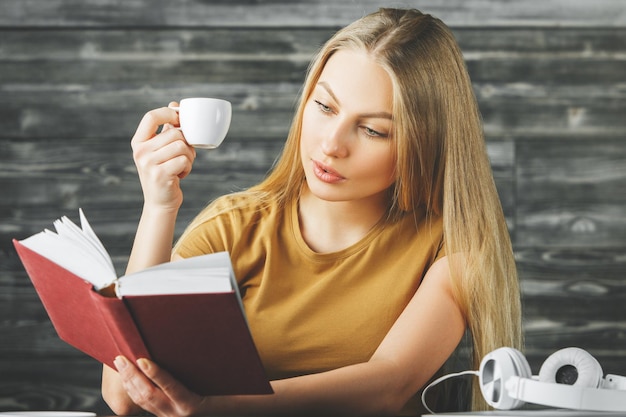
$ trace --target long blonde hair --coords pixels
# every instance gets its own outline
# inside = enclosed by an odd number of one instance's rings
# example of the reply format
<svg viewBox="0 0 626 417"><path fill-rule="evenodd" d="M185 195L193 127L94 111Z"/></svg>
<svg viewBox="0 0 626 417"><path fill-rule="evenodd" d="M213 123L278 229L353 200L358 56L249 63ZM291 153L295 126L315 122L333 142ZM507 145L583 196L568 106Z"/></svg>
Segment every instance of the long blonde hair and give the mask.
<svg viewBox="0 0 626 417"><path fill-rule="evenodd" d="M340 49L355 49L367 51L390 75L393 86L394 137L398 157L396 179L392 188L388 221L392 221L407 213L423 210L434 216L443 216L445 249L451 264L451 275L458 302L466 318L471 335L473 365L477 366L484 355L501 346L521 348L522 342L520 296L516 269L509 235L487 155L479 110L460 49L449 28L439 20L416 10L381 9L341 29L325 44L311 63L296 112L281 156L265 180L245 192L263 201L271 200L283 206L297 198L305 180L300 158L300 136L304 106L331 55ZM484 408L478 390L474 389L474 409ZM206 209L193 221L188 230L206 220Z"/></svg>

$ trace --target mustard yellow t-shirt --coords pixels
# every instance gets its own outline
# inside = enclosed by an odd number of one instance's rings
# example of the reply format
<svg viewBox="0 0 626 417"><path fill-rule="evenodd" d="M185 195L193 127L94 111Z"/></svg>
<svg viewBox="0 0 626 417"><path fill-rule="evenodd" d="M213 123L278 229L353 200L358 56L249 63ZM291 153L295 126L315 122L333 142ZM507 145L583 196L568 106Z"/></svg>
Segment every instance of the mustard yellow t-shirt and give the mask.
<svg viewBox="0 0 626 417"><path fill-rule="evenodd" d="M414 294L427 270L443 254L442 224L440 218L429 221L423 216L407 215L395 224L380 222L358 243L336 253L317 253L308 248L300 232L296 201L284 211L275 206L261 207L250 198L238 194L219 198L213 209L215 214L189 234L182 243L177 253L184 258L219 251L229 251L241 291L244 306L254 340L269 377L274 379L319 372L368 361L388 331Z"/></svg>

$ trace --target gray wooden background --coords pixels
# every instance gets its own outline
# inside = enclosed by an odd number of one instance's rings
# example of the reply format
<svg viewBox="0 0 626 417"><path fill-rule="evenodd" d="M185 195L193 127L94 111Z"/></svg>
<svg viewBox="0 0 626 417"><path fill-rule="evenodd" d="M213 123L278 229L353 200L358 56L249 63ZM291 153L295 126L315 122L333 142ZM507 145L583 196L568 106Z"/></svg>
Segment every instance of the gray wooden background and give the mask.
<svg viewBox="0 0 626 417"><path fill-rule="evenodd" d="M545 357L560 347L576 345L587 349L598 358L608 373L626 374L626 0L426 0L422 1L248 0L216 1L17 0L0 1L0 410L77 409L109 413L99 394L100 365L58 339L12 248L11 238L23 238L51 225L52 220L65 214L76 220L78 208L82 207L113 256L120 274L123 270L141 207L141 194L128 143L141 116L147 110L187 96L219 96L234 102L233 125L226 141L217 152L199 152L192 176L185 181L185 201L178 231L212 197L253 184L263 177L282 146L307 63L313 53L337 28L382 5L413 6L440 17L452 27L464 51L483 115L490 156L514 243L522 284L528 357L535 373Z"/></svg>

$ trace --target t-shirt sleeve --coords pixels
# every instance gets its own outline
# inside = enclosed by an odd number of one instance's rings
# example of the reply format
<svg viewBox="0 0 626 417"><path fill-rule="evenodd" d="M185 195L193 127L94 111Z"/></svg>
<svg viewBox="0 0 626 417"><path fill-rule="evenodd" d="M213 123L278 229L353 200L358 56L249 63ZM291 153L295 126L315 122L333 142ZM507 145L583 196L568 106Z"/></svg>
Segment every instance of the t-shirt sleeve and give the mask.
<svg viewBox="0 0 626 417"><path fill-rule="evenodd" d="M230 251L232 245L233 237L238 231L237 225L233 224L233 220L232 211L225 209L223 204L219 201L208 208L208 212L200 215L206 219L185 232L181 237L174 250L174 254L178 255L185 258L223 251Z"/></svg>
<svg viewBox="0 0 626 417"><path fill-rule="evenodd" d="M201 224L189 231L185 233L175 248L174 253L175 254L184 258L192 257L220 251L210 237L213 234L207 229L211 229L211 221Z"/></svg>

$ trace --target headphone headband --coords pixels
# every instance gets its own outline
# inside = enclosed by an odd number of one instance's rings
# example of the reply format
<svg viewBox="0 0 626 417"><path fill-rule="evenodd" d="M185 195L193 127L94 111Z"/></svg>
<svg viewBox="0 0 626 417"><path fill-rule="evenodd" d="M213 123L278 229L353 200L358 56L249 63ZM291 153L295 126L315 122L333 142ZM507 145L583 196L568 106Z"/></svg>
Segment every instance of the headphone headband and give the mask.
<svg viewBox="0 0 626 417"><path fill-rule="evenodd" d="M579 410L621 412L626 411L626 391L567 385L555 383L544 382L512 375L505 383L507 394L511 397L525 402L559 408L565 408Z"/></svg>

